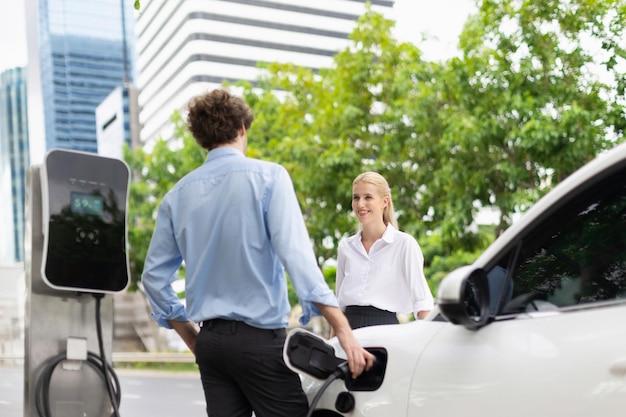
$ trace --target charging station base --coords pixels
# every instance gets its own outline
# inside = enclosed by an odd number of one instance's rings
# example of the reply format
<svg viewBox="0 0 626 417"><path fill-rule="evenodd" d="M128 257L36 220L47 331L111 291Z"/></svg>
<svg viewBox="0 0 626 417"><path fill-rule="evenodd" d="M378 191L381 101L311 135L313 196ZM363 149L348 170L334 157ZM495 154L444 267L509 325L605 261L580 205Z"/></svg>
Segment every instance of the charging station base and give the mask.
<svg viewBox="0 0 626 417"><path fill-rule="evenodd" d="M49 400L52 416L75 417L93 416L98 417L111 417L111 407L106 384L102 375L83 361L72 361L72 366L56 366L48 387L39 387L38 382L45 368L49 366L50 359L66 351L68 339L77 337L86 339L86 350L99 355L98 339L95 314L96 308L96 301L91 295L85 294L79 296L57 297L37 294L32 292L27 294L25 314L24 409L24 417L40 417L36 408L36 399L38 389L46 389ZM101 300L100 312L102 323L113 323L113 301L111 297L106 297ZM102 334L106 358L110 363L112 340L112 330Z"/></svg>

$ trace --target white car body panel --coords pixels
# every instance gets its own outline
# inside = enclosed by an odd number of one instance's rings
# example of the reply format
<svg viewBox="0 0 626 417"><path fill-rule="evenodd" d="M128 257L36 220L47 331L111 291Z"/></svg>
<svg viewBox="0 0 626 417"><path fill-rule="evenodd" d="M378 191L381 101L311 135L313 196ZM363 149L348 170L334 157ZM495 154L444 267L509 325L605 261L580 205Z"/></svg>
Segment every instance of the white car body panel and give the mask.
<svg viewBox="0 0 626 417"><path fill-rule="evenodd" d="M480 416L565 416L569 417L616 416L626 412L626 379L623 374L626 361L626 302L618 306L598 306L562 313L546 312L530 313L528 320L522 317L494 322L477 331L471 331L459 326L446 325L424 352L415 370L407 416L435 415L440 416L457 416L461 409L463 417Z"/></svg>

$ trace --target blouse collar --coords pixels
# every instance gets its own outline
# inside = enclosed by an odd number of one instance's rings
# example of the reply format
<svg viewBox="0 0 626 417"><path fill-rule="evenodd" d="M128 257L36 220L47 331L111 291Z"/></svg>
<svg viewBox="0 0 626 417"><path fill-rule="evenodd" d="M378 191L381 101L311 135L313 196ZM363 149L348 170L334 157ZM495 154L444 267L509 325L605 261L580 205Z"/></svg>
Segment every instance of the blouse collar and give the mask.
<svg viewBox="0 0 626 417"><path fill-rule="evenodd" d="M381 238L386 243L392 243L394 239L395 233L397 231L394 226L389 222L386 229ZM362 229L358 229L360 230L354 235L348 238L348 242L352 244L356 242L360 242L362 234Z"/></svg>

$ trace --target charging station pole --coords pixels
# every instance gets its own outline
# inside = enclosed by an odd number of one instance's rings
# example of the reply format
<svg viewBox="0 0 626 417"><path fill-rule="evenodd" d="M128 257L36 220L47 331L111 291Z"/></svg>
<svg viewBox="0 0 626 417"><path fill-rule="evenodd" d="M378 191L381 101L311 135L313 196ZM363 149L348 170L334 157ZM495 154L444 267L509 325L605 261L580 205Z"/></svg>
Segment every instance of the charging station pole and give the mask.
<svg viewBox="0 0 626 417"><path fill-rule="evenodd" d="M25 265L26 288L24 386L24 417L103 417L118 416L120 388L111 366L113 323L113 299L107 295L125 290L128 285L128 260L126 250L126 210L130 173L126 164L119 160L75 151L55 150L49 152L43 165L31 166L27 173Z"/></svg>

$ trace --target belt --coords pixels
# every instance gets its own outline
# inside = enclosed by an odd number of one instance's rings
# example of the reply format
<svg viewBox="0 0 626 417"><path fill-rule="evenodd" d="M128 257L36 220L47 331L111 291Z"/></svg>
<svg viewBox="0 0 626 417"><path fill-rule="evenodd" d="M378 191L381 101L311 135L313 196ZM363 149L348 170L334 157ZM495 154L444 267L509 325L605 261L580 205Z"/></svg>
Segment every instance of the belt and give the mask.
<svg viewBox="0 0 626 417"><path fill-rule="evenodd" d="M278 329L265 329L249 325L242 321L227 319L219 318L215 318L200 322L199 326L208 330L218 329L225 330L229 330L232 334L237 333L238 330L248 330L264 332L270 332L275 335L279 335L281 331L285 332L285 329L282 328Z"/></svg>
<svg viewBox="0 0 626 417"><path fill-rule="evenodd" d="M347 314L358 314L370 316L391 316L395 317L397 313L386 310L380 309L376 307L368 305L368 306L355 305L351 305L346 307L345 312Z"/></svg>
<svg viewBox="0 0 626 417"><path fill-rule="evenodd" d="M213 329L216 328L223 328L230 327L233 333L236 332L238 325L245 325L245 323L241 321L232 320L226 319L216 318L200 322L200 327L203 328Z"/></svg>

